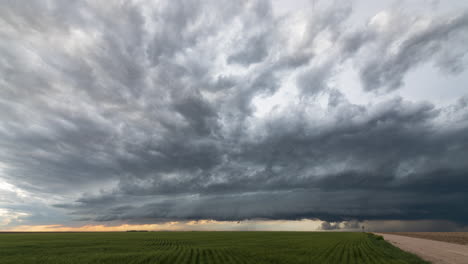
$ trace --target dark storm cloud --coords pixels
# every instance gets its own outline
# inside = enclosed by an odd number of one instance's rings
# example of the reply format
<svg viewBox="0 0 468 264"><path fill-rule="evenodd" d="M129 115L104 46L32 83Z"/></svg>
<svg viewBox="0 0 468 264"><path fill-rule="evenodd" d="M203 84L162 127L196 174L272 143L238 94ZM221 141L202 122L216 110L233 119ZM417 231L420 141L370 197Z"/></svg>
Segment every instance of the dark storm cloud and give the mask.
<svg viewBox="0 0 468 264"><path fill-rule="evenodd" d="M2 7L0 53L4 59L0 60L0 177L11 184L33 194L50 196L56 210L66 210L75 219L90 221L123 221L135 223L174 220L210 219L220 220L317 218L333 222L389 219L412 220L445 220L468 224L468 212L462 205L467 200L468 106L466 98L444 108L428 102L413 102L398 96L368 105L352 104L332 82L344 62L351 61L360 73L364 90L390 91L400 87L407 71L429 60L450 73L463 73L464 63L458 56L467 53L462 44L467 32L466 13L432 21L422 30L403 19L396 25L376 25L375 18L364 28L350 29L346 26L353 11L350 5L332 6L318 12L306 11L276 18L269 1L189 1L108 3L92 1L79 1L70 6L52 0L46 5L36 1L23 5L10 1ZM284 86L297 86L298 100L287 107L259 117L255 100L273 95ZM7 202L17 199L16 194L8 194ZM400 43L395 51L391 43Z"/></svg>
<svg viewBox="0 0 468 264"><path fill-rule="evenodd" d="M252 142L245 146L241 156L234 155L231 162L242 168L234 170L227 165L208 176L191 173L178 180L168 179L151 180L142 185L128 182L120 189L121 201L113 204L132 203L127 196L132 195L176 195L171 199L164 198L162 202L137 206L123 214L113 215L113 220L164 219L186 220L191 219L239 220L247 218L287 219L316 218L332 221L383 219L448 219L465 223L468 213L464 206L467 184L466 177L466 161L463 155L466 151L466 129L441 135L430 130L424 125L438 113L429 105L405 105L401 100L379 107L364 123L347 125L335 131L301 138L298 131L294 131L295 138L283 134L256 144ZM102 203L95 200L88 201L81 199L77 205L86 210ZM344 160L349 168L333 173L327 171L338 170L333 166L340 166ZM110 219L108 213L100 211L95 220ZM216 177L225 182L215 182ZM162 198L152 196L155 201ZM314 171L324 171L322 175ZM366 114L359 113L360 118Z"/></svg>

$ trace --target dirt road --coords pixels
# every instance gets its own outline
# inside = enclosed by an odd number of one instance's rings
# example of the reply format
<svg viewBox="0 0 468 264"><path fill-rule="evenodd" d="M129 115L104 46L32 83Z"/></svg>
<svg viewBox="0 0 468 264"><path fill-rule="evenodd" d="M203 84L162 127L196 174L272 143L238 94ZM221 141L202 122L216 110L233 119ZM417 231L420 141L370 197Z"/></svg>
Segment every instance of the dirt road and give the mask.
<svg viewBox="0 0 468 264"><path fill-rule="evenodd" d="M377 233L382 236L389 242L405 251L410 252L419 256L422 258L435 264L468 264L468 246L444 242L425 239L402 236L389 234L385 234Z"/></svg>
<svg viewBox="0 0 468 264"><path fill-rule="evenodd" d="M395 235L399 235L412 237L425 239L434 240L445 242L459 244L468 246L468 232L387 232L387 234Z"/></svg>

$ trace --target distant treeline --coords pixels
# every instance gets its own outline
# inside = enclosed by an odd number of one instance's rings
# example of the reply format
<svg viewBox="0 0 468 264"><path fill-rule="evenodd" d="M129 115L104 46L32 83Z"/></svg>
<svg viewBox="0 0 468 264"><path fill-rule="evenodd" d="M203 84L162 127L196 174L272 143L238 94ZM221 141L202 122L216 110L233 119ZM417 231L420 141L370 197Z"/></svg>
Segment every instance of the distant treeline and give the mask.
<svg viewBox="0 0 468 264"><path fill-rule="evenodd" d="M148 232L148 230L128 230L125 232Z"/></svg>

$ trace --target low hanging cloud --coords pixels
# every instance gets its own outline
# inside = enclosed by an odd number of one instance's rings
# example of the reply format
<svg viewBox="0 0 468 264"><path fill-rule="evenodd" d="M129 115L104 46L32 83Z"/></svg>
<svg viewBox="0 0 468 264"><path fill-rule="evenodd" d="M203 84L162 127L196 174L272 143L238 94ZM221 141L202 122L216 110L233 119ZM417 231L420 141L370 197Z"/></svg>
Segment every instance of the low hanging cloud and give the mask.
<svg viewBox="0 0 468 264"><path fill-rule="evenodd" d="M468 96L461 94L449 105L413 100L395 94L404 84L405 76L420 65L429 64L440 70L441 76L465 75L468 29L468 10L434 14L423 12L414 16L395 8L372 14L359 23L353 18L354 6L344 1L313 6L279 15L270 1L180 1L127 1L121 2L77 1L73 3L30 1L25 5L12 0L4 3L0 12L0 58L0 199L0 206L24 218L22 223L47 225L50 219L37 211L39 205L62 221L145 224L206 219L233 221L252 219L288 220L318 219L334 223L374 220L433 220L468 225L468 211L464 203L468 198ZM360 82L351 85L373 99L369 104L352 103L344 88L334 83L347 64L353 65ZM262 105L257 102L287 93L279 102ZM329 223L324 229L334 229Z"/></svg>

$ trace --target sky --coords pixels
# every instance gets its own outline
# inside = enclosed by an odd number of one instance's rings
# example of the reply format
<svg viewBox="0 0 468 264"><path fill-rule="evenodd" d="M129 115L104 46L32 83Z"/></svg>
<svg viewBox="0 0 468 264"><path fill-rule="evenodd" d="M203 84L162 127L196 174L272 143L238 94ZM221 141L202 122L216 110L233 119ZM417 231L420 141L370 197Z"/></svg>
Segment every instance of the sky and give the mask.
<svg viewBox="0 0 468 264"><path fill-rule="evenodd" d="M159 230L358 230L363 226L374 231L454 231L468 230L468 48L468 1L450 0L373 1L231 0L118 1L2 0L0 13L0 231L124 231L130 229Z"/></svg>

